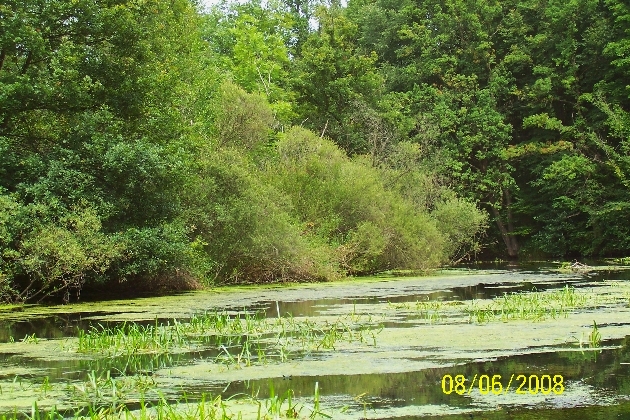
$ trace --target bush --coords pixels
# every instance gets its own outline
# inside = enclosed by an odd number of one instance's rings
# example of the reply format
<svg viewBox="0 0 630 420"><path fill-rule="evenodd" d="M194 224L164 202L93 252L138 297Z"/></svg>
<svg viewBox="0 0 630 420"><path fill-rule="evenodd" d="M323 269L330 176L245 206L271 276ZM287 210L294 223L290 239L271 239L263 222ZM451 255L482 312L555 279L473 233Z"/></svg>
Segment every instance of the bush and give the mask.
<svg viewBox="0 0 630 420"><path fill-rule="evenodd" d="M315 231L320 235L339 244L347 241L347 235L363 221L370 220L379 224L386 212L388 196L376 171L363 161L351 161L342 150L329 140L323 139L308 130L294 127L284 135L278 146L278 160L271 169L272 174L281 189L291 197L296 215L301 218L303 222L312 224Z"/></svg>
<svg viewBox="0 0 630 420"><path fill-rule="evenodd" d="M195 268L202 265L198 255L188 236L187 230L184 224L178 221L174 221L157 226L140 228L130 228L123 232L115 234L121 242L126 244L125 258L117 264L110 270L109 277L121 282L132 280L145 281L159 276L173 274L182 270L196 272Z"/></svg>
<svg viewBox="0 0 630 420"><path fill-rule="evenodd" d="M460 198L453 197L437 203L435 209L430 215L436 220L438 229L446 236L445 250L451 263L454 264L471 255L472 254L480 251L480 237L487 227L488 218L486 213L479 210L475 204Z"/></svg>
<svg viewBox="0 0 630 420"><path fill-rule="evenodd" d="M212 269L207 276L221 282L265 282L281 280L319 280L338 276L327 261L329 253L324 247L303 235L301 225L289 212L291 204L287 197L279 191L261 181L260 176L251 162L234 150L218 150L207 160L196 187L204 201L197 200L195 211L189 213L189 223L195 227L193 234L201 238L207 257L211 261Z"/></svg>
<svg viewBox="0 0 630 420"><path fill-rule="evenodd" d="M373 271L379 266L379 262L389 242L386 234L381 227L370 221L359 222L359 226L349 234L347 242L337 247L336 254L337 258L341 267L348 272L355 273L367 273Z"/></svg>
<svg viewBox="0 0 630 420"><path fill-rule="evenodd" d="M271 108L264 97L259 94L250 94L231 82L227 81L220 86L219 94L216 100L215 121L216 138L221 146L234 146L246 150L255 148L267 140L270 132L270 127L273 122L273 114Z"/></svg>
<svg viewBox="0 0 630 420"><path fill-rule="evenodd" d="M426 213L420 212L410 203L401 198L392 202L393 207L391 215L388 219L391 232L390 241L384 255L381 269L402 269L424 271L436 268L447 261L447 253L444 234L438 229L434 220Z"/></svg>
<svg viewBox="0 0 630 420"><path fill-rule="evenodd" d="M341 269L352 274L370 273L390 269L402 269L423 270L434 268L446 260L446 239L439 231L435 220L424 210L414 206L412 202L398 194L385 188L382 173L372 166L369 159L360 157L351 160L333 143L301 128L293 128L284 135L278 146L277 162L269 167L269 175L280 189L290 195L293 205L293 215L304 223L312 234L334 247L337 263Z"/></svg>
<svg viewBox="0 0 630 420"><path fill-rule="evenodd" d="M436 162L440 157L428 157L418 144L407 142L401 142L394 146L381 168L387 187L397 192L420 211L429 213L436 223L436 227L444 236L444 252L446 260L455 263L480 250L480 237L487 227L488 217L486 213L478 209L474 203L457 197L453 191L447 187L435 169Z"/></svg>
<svg viewBox="0 0 630 420"><path fill-rule="evenodd" d="M14 301L41 300L52 295L63 295L65 301L69 299L70 290L74 289L79 293L87 279L104 274L113 262L123 257L124 244L112 236L104 234L101 230L100 220L92 208L85 207L72 210L56 221L49 219L46 214L48 209L43 205L22 206L10 197L3 194L0 200L0 256L3 262L0 273L0 299Z"/></svg>

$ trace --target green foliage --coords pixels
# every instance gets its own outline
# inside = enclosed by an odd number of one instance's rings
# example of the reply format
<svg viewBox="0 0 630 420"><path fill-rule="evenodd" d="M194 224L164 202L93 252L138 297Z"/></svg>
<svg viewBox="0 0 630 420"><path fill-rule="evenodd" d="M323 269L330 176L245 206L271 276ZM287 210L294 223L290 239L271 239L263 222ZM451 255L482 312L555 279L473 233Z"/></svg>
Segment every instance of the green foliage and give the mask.
<svg viewBox="0 0 630 420"><path fill-rule="evenodd" d="M427 146L425 151L416 143L408 142L401 142L392 147L381 170L388 186L414 205L419 211L428 212L435 221L439 230L445 237L445 252L451 262L457 262L480 251L482 232L487 228L487 215L478 209L473 202L457 197L452 190L447 187L445 178L439 174L438 169L440 162L444 157L436 156L436 152ZM428 161L425 155L434 154L433 162Z"/></svg>
<svg viewBox="0 0 630 420"><path fill-rule="evenodd" d="M505 151L514 125L504 107L516 80L505 67L495 68L494 47L487 32L501 13L496 3L428 5L426 18L407 3L399 11L377 1L365 3L365 13L351 3L347 9L335 1L329 6L309 1L252 2L217 6L202 16L188 0L68 1L8 0L0 8L0 300L35 300L47 297L70 298L70 291L102 282L154 288L184 280L190 286L204 283L334 279L346 273L370 273L388 269L426 270L476 251L486 219L474 203L484 203L500 220L511 207L506 191L515 190L511 164ZM600 92L580 99L598 109L602 120L618 136L614 142L590 140L607 153L610 171L625 183L628 166L625 157L626 110L603 84ZM540 107L525 120L528 128L574 134L564 119ZM550 63L540 63L534 72L538 81L523 95L540 99L555 93L556 83ZM559 176L571 168L567 161L540 171L549 195L563 186ZM590 212L604 226L614 216L617 206ZM440 30L435 34L414 24L416 20L434 19ZM454 42L462 59L453 59L448 43ZM390 22L377 16L382 9L395 18ZM611 44L609 53L618 57L623 48ZM383 28L384 42L368 26ZM617 33L625 32L621 18L614 23ZM462 14L454 24L451 13ZM567 75L560 84L572 85ZM291 125L298 122L314 131Z"/></svg>
<svg viewBox="0 0 630 420"><path fill-rule="evenodd" d="M180 192L190 167L194 145L185 119L195 114L178 95L184 91L200 47L196 13L188 1L108 2L80 0L76 2L54 1L7 2L1 6L0 73L0 183L3 193L2 239L0 245L3 298L11 300L40 299L49 295L62 295L70 289L79 289L86 283L115 278L122 273L133 274L136 278L152 276L158 272L182 267L179 263L185 261L189 241L186 235L161 235L163 227L177 225L176 216L181 210ZM143 241L148 235L165 240L174 248L167 252L156 246L148 247ZM154 261L169 261L158 269Z"/></svg>
<svg viewBox="0 0 630 420"><path fill-rule="evenodd" d="M438 201L445 199L447 195L452 195L452 191L445 187L446 179L440 175L437 170L444 160L440 152L429 146L425 148L414 142L402 141L391 147L383 163L380 168L385 180L386 187L394 190L412 202L419 210L432 211ZM427 155L433 155L432 160L427 159Z"/></svg>
<svg viewBox="0 0 630 420"><path fill-rule="evenodd" d="M565 2L514 1L510 0L470 2L460 1L391 2L386 0L349 1L347 15L357 26L357 48L377 53L379 73L387 78L383 97L394 109L390 113L400 137L425 145L428 141L440 152L444 177L450 178L458 194L480 204L491 213L496 235L501 236L510 256L517 257L521 241L529 253L598 255L623 253L626 248L627 156L629 99L627 81L628 7L623 1L613 0L601 2L588 0Z"/></svg>
<svg viewBox="0 0 630 420"><path fill-rule="evenodd" d="M88 207L73 210L57 220L47 218L47 206L21 206L9 196L3 195L1 199L0 216L0 257L3 261L0 288L0 297L4 300L39 300L63 292L67 301L70 288L79 292L86 280L102 277L113 261L119 261L124 259L125 244L117 238L102 232L100 221L94 210Z"/></svg>
<svg viewBox="0 0 630 420"><path fill-rule="evenodd" d="M282 189L294 198L294 205L298 214L306 221L322 221L315 226L315 230L322 235L338 241L361 221L382 219L387 197L376 172L364 163L350 161L343 151L330 141L319 137L312 132L299 128L294 128L284 135L278 146L279 161L275 166L282 175Z"/></svg>
<svg viewBox="0 0 630 420"><path fill-rule="evenodd" d="M217 65L239 86L248 92L263 95L269 102L275 118L279 124L289 124L295 116L293 109L292 93L288 86L289 46L293 20L286 10L274 3L270 4L263 8L260 3L250 2L243 4L232 4L227 8L214 7L205 19L204 28L205 36L215 57Z"/></svg>
<svg viewBox="0 0 630 420"><path fill-rule="evenodd" d="M363 122L360 118L376 111L376 102L384 79L376 70L377 55L373 52L366 52L357 48L355 41L357 34L357 25L347 18L338 6L333 5L329 8L321 7L317 10L316 16L319 24L319 32L310 36L302 46L300 58L296 60L293 87L297 94L299 120L307 127L326 134L350 154L370 152L370 146L366 135L373 127L373 118Z"/></svg>
<svg viewBox="0 0 630 420"><path fill-rule="evenodd" d="M352 273L372 272L392 268L424 270L439 265L444 259L444 239L430 216L399 195L387 190L384 186L381 173L368 162L358 158L351 160L332 142L303 129L294 128L284 135L278 146L278 162L273 164L273 176L283 190L291 197L295 214L303 222L310 233L324 239L335 248L340 267Z"/></svg>
<svg viewBox="0 0 630 420"><path fill-rule="evenodd" d="M289 200L279 191L261 182L252 163L235 151L220 151L206 161L197 187L205 199L198 204L201 215L191 220L195 227L194 234L203 239L204 249L213 264L208 276L219 282L238 282L288 280L318 280L336 277L335 271L327 265L328 256L325 249L303 236L299 225L287 210L290 206Z"/></svg>
<svg viewBox="0 0 630 420"><path fill-rule="evenodd" d="M186 269L198 275L197 268L203 264L198 260L200 257L188 238L188 229L180 222L174 221L157 226L140 228L132 227L117 235L123 243L127 244L125 256L125 260L112 266L109 275L121 281L143 277L156 277L162 274L171 274L180 269Z"/></svg>
<svg viewBox="0 0 630 420"><path fill-rule="evenodd" d="M220 87L217 104L215 124L216 136L221 146L233 146L244 149L253 149L267 141L270 133L270 127L273 121L272 110L264 97L258 94L249 94L239 87L229 82L224 82Z"/></svg>
<svg viewBox="0 0 630 420"><path fill-rule="evenodd" d="M465 258L477 253L481 251L481 244L480 240L483 232L487 227L487 215L481 212L474 203L463 199L453 197L450 200L439 202L431 215L437 222L437 227L446 237L446 252L452 263L458 262Z"/></svg>

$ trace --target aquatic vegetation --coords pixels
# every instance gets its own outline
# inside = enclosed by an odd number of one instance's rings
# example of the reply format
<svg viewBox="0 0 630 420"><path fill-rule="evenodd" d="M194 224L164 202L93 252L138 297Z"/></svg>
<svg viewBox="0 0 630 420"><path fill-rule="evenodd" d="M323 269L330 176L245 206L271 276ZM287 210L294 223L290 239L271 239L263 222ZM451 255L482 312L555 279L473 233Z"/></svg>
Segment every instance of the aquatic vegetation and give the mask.
<svg viewBox="0 0 630 420"><path fill-rule="evenodd" d="M584 349L585 344L591 349L595 350L599 349L599 352L601 352L602 337L596 322L594 320L592 325L591 330L586 338L584 337L584 333L582 333L580 338L573 336L573 337L579 343L580 349Z"/></svg>
<svg viewBox="0 0 630 420"><path fill-rule="evenodd" d="M260 312L252 313L246 311L232 315L226 311L220 312L217 311L213 312L205 312L201 314L193 314L187 323L182 323L175 320L174 325L178 330L185 334L207 334L211 333L217 335L242 334L259 334L269 332L271 328L270 322Z"/></svg>
<svg viewBox="0 0 630 420"><path fill-rule="evenodd" d="M508 293L494 299L489 303L483 303L473 302L464 309L468 314L470 322L474 320L479 323L483 323L495 320L505 321L514 320L533 320L538 321L550 318L555 319L562 316L566 317L574 309L587 306L589 299L585 293L579 293L567 285L563 289L542 292Z"/></svg>
<svg viewBox="0 0 630 420"><path fill-rule="evenodd" d="M190 401L186 395L174 403L158 392L159 397L154 401L148 401L142 398L138 401L139 409L130 409L123 401L116 398L116 385L113 385L113 393L109 400L103 395L99 395L100 400L93 400L89 405L69 410L63 410L55 406L43 410L35 400L30 408L30 413L16 412L0 415L0 420L20 420L26 418L30 420L61 420L65 419L82 420L195 420L223 420L250 419L263 420L308 418L302 412L305 408L310 409L309 419L332 418L332 416L326 413L321 405L318 384L316 383L312 406L295 401L294 391L289 389L281 395L276 395L273 385L270 382L270 397L261 400L252 396L239 400L239 405L231 403L232 398L224 399L220 395L215 397L202 393L198 400ZM116 384L115 380L108 376L107 383ZM99 379L92 377L96 384Z"/></svg>
<svg viewBox="0 0 630 420"><path fill-rule="evenodd" d="M83 330L78 331L78 340L77 351L86 353L95 352L105 352L110 354L146 352L167 352L176 345L180 345L184 344L184 339L177 328L170 328L158 325L156 320L155 325L148 325L144 326L137 323L126 323L112 328L106 327L100 324L98 327L91 327L87 332Z"/></svg>
<svg viewBox="0 0 630 420"><path fill-rule="evenodd" d="M124 323L114 327L99 325L87 331L79 331L76 348L78 352L109 356L106 360L118 360L110 366L120 366L104 373L89 372L87 381L67 387L72 400L86 404L118 404L122 401L137 400L156 390L156 383L151 374L145 374L147 357L166 357L181 351L190 352L190 346L196 344L202 346L192 348L192 352L206 348L217 348L217 355L208 359L227 369L241 369L256 365L286 362L297 356L315 351L335 350L340 342L357 343L376 346L376 336L383 328L369 315L355 312L332 320L325 319L295 318L288 314L278 318L266 319L258 314L248 314L208 313L195 315L190 323L177 321L144 325ZM278 397L266 402L266 416L278 411L271 407L289 404L283 410L284 416L291 418L291 413L299 413L290 395L284 394L282 398ZM316 403L313 409L317 417L320 410Z"/></svg>
<svg viewBox="0 0 630 420"><path fill-rule="evenodd" d="M388 307L398 310L406 310L410 311L415 310L419 315L421 319L426 321L431 324L446 321L446 312L453 312L449 310L455 302L447 302L435 300L429 300L425 301L416 301L415 305L410 302L394 303L388 302Z"/></svg>
<svg viewBox="0 0 630 420"><path fill-rule="evenodd" d="M45 397L48 391L52 390L52 385L51 387L50 381L48 376L45 376L43 379L39 389L43 396Z"/></svg>
<svg viewBox="0 0 630 420"><path fill-rule="evenodd" d="M595 348L600 347L602 339L601 338L601 334L598 329L597 325L595 321L593 321L593 325L592 330L589 335L588 338L589 345L591 348Z"/></svg>
<svg viewBox="0 0 630 420"><path fill-rule="evenodd" d="M456 316L461 314L468 315L469 322L485 323L492 321L528 320L541 321L548 318L556 319L562 316L566 317L574 309L584 307L593 302L586 293L578 293L574 288L567 285L561 289L541 292L528 292L506 293L489 301L472 301L468 303L431 300L417 302L413 305L407 302L396 304L389 303L390 307L400 310L410 310L414 309L419 313L420 317L430 323L438 323L445 322L448 315Z"/></svg>
<svg viewBox="0 0 630 420"><path fill-rule="evenodd" d="M175 320L166 324L153 323L145 326L135 323L126 323L113 327L100 326L91 328L87 331L79 330L76 351L83 353L98 353L110 355L163 354L179 351L188 351L194 346L200 349L210 346L219 349L214 362L225 366L240 368L258 364L266 364L273 360L285 363L295 351L308 353L321 350L335 350L338 342L357 342L369 345L376 345L376 335L384 328L368 314L359 314L354 311L350 314L341 316L332 322L327 319L319 322L306 318L297 319L288 314L281 317L268 319L257 313L248 313L208 312L194 315L186 322Z"/></svg>
<svg viewBox="0 0 630 420"><path fill-rule="evenodd" d="M367 419L367 409L370 404L365 398L367 394L367 393L364 392L354 397L354 401L361 404L363 407L363 418Z"/></svg>
<svg viewBox="0 0 630 420"><path fill-rule="evenodd" d="M430 323L434 323L443 321L446 319L445 312L448 308L453 306L448 304L454 302L446 302L434 300L429 300L427 301L417 301L415 307L416 305L416 310L420 312L421 317Z"/></svg>
<svg viewBox="0 0 630 420"><path fill-rule="evenodd" d="M519 372L534 358L522 354L525 347L555 349L581 357L580 364L553 360L548 368L556 372L561 365L572 384L584 365L593 371L593 357L614 352L615 340L630 329L617 321L629 313L625 299L630 283L624 280L581 281L590 288L572 288L562 283L545 291L510 293L473 302L446 300L473 295L480 290L445 291L459 282L444 284L437 278L434 286L445 292L426 294L428 279L389 281L368 283L370 290L383 289L355 303L356 285L347 286L347 295L322 302L314 309L300 301L275 304L274 294L297 296L311 287L279 288L260 297L267 306L264 312L213 309L204 313L204 308L220 308L210 293L193 294L202 304L176 297L133 302L133 313L129 313L130 302L117 303L112 311L106 302L97 308L101 313L84 318L81 331L66 328L96 306L70 307L82 315L64 318L65 332L76 336L60 338L56 330L12 328L15 343L2 343L4 355L19 354L21 358L1 359L0 392L0 419L78 419L232 419L348 419L438 415L451 406L425 408L443 396L430 385L453 369L441 365L457 358L498 358L496 362L464 362L466 374L487 371L503 374ZM417 394L400 384L419 384L428 397L416 406ZM498 280L488 291L520 289L521 283L507 284ZM624 373L616 358L604 357L605 364L615 374ZM257 294L239 290L235 302L221 302L239 308L243 293ZM20 342L20 338L35 331L38 342ZM511 320L552 319L556 321L536 324ZM347 369L348 360L361 360L351 370ZM22 360L37 361L37 365L22 367ZM492 325L464 325L478 320ZM523 396L524 405L538 404ZM265 389L267 382L274 385L274 391ZM481 409L493 410L482 401ZM475 315L468 312L471 308L480 309ZM45 307L40 316L50 316ZM562 281L563 276L554 275L555 281ZM501 325L502 316L511 323ZM528 272L519 278L532 279ZM36 399L38 409L29 406ZM602 349L603 335L607 345Z"/></svg>
<svg viewBox="0 0 630 420"><path fill-rule="evenodd" d="M163 398L153 404L141 401L139 410L130 410L123 404L111 407L102 407L98 408L93 406L88 407L84 410L77 410L72 417L67 417L69 413L58 410L56 406L49 410L41 410L35 401L26 417L30 420L60 420L68 418L78 420L112 420L117 419L140 420L152 420L156 419L173 420L226 420L235 418L228 414L228 410L220 396L215 398L209 398L204 395L197 404L188 404L184 407L179 404L171 404ZM0 417L1 420L16 420L24 418L24 413L14 413L10 415L4 415Z"/></svg>
<svg viewBox="0 0 630 420"><path fill-rule="evenodd" d="M341 342L351 343L355 342L376 346L376 336L383 330L383 326L376 324L369 316L363 323L360 317L355 314L341 317L332 322L325 320L322 324L307 319L297 320L289 315L270 321L267 325L268 331L263 335L242 335L238 344L241 349L231 353L225 345L220 345L221 352L214 361L229 367L247 367L253 364L266 364L273 360L280 362L287 362L293 353L308 354L314 351L327 350L336 350L336 345ZM255 353L251 352L255 346Z"/></svg>
<svg viewBox="0 0 630 420"><path fill-rule="evenodd" d="M36 336L36 333L29 335L28 334L22 339L19 340L23 343L29 344L30 343L38 344L39 340ZM13 341L14 340L13 337L10 337L9 341Z"/></svg>
<svg viewBox="0 0 630 420"><path fill-rule="evenodd" d="M123 397L123 393L127 389L125 382L121 380L119 381L112 377L109 370L104 376L98 375L93 371L88 373L88 380L81 384L73 384L69 389L75 402L90 402L93 404L101 404L110 403L114 404Z"/></svg>
<svg viewBox="0 0 630 420"><path fill-rule="evenodd" d="M564 261L557 270L564 273L585 273L591 271L592 267L577 261L570 262Z"/></svg>
<svg viewBox="0 0 630 420"><path fill-rule="evenodd" d="M315 419L319 416L331 419L333 417L323 412L321 407L320 400L319 383L315 381L315 388L313 401L313 405L311 413L309 417L311 419Z"/></svg>
<svg viewBox="0 0 630 420"><path fill-rule="evenodd" d="M281 416L288 419L298 418L299 414L303 408L303 407L293 401L294 395L294 391L291 389L287 390L283 395L276 395L272 381L269 384L269 389L270 397L264 401L264 404L266 409L266 413L274 418L280 418ZM258 419L266 418L266 415L262 416L261 411L262 405L259 401ZM286 409L284 406L286 401Z"/></svg>

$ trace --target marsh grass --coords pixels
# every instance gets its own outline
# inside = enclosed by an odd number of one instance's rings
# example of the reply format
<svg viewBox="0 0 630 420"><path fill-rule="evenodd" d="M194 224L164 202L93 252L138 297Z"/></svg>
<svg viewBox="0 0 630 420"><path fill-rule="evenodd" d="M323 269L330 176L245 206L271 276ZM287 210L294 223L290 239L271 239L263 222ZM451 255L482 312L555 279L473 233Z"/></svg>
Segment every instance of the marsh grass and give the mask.
<svg viewBox="0 0 630 420"><path fill-rule="evenodd" d="M81 419L136 419L140 420L157 419L171 420L188 419L242 419L241 413L233 413L220 397L198 402L170 403L161 393L152 371L172 364L171 358L203 350L217 364L229 369L286 362L312 352L337 350L341 342L359 345L376 345L376 337L384 328L380 319L369 314L357 313L356 308L351 313L332 318L296 318L288 314L268 319L257 313L212 312L197 314L185 321L175 320L164 323L154 322L147 324L124 322L116 326L96 325L86 330L78 330L76 340L68 339L64 346L89 357L87 375L82 381L54 382L45 377L42 382L30 384L40 397L57 394L65 407L62 411L48 405L44 411L34 404L30 411L0 416L0 420L28 419L34 420L70 418ZM271 399L259 400L251 396L245 403L258 409L258 419L265 420L280 418L332 418L323 411L320 402L319 389L316 385L312 406L307 402L297 404L292 391L279 395L271 392ZM26 339L35 340L34 336Z"/></svg>
<svg viewBox="0 0 630 420"><path fill-rule="evenodd" d="M181 323L176 320L174 325L184 334L191 335L203 335L207 334L222 335L226 335L261 334L270 332L272 328L272 323L260 313L251 313L246 311L242 313L231 314L226 311L220 312L216 311L214 312L207 312L200 314L195 314L185 323Z"/></svg>
<svg viewBox="0 0 630 420"><path fill-rule="evenodd" d="M156 400L163 397L153 377L148 375L115 376L116 372L101 372L89 371L85 380L66 383L55 382L50 384L57 401L63 401L65 415L73 411L76 417L84 416L89 412L102 411L106 409L110 412L114 412L122 406L133 405L148 399ZM55 411L55 408L48 410Z"/></svg>
<svg viewBox="0 0 630 420"><path fill-rule="evenodd" d="M281 395L276 395L273 384L270 380L269 387L269 398L264 401L264 403L266 410L266 414L274 418L281 418L293 419L298 418L300 413L304 407L294 402L294 391L290 389ZM261 416L261 412L259 408L258 414L258 418L268 418L265 416ZM258 408L262 407L261 403Z"/></svg>
<svg viewBox="0 0 630 420"><path fill-rule="evenodd" d="M82 420L230 420L254 419L249 412L245 418L242 411L236 411L236 404L229 404L232 398L224 399L219 395L215 397L207 394L202 394L199 400L190 402L186 396L178 401L171 402L162 394L153 402L140 399L138 403L139 408L134 410L123 403L116 401L110 403L96 402L84 407L71 410L60 410L55 406L49 409L41 409L37 402L33 403L30 410L0 415L0 420L61 420L65 419ZM306 407L310 412L307 417L314 420L320 418L333 418L330 414L326 413L321 406L318 383L315 384L315 392L312 406L294 401L294 391L290 389L281 395L276 395L273 386L270 382L269 398L261 400L248 396L243 400L251 405L254 411L257 406L256 420L288 419L307 418L302 412ZM113 378L108 377L107 381L114 383Z"/></svg>
<svg viewBox="0 0 630 420"><path fill-rule="evenodd" d="M88 331L78 330L78 337L77 352L90 353L101 352L111 354L128 354L141 352L156 353L167 353L174 347L186 344L185 338L180 334L178 329L167 326L158 325L157 319L154 324L144 326L136 323L124 323L115 327L106 327L101 324L91 327Z"/></svg>
<svg viewBox="0 0 630 420"><path fill-rule="evenodd" d="M597 325L595 321L593 321L593 326L591 331L588 337L588 342L590 347L593 348L597 348L601 346L602 338L601 339L601 334L598 329Z"/></svg>
<svg viewBox="0 0 630 420"><path fill-rule="evenodd" d="M492 321L529 320L539 321L549 318L555 319L561 317L567 317L573 309L584 307L589 304L589 297L584 293L578 293L574 288L567 285L563 289L541 292L507 293L494 299L490 303L480 304L474 301L464 310L468 313L470 322L475 321L479 323L484 323Z"/></svg>
<svg viewBox="0 0 630 420"><path fill-rule="evenodd" d="M27 334L23 339L20 339L20 342L27 344L38 344L40 339L37 337L35 333L34 333L30 335ZM11 336L9 341L12 342L15 340Z"/></svg>
<svg viewBox="0 0 630 420"><path fill-rule="evenodd" d="M418 314L420 319L432 324L436 323L445 322L447 318L447 314L452 313L452 307L460 303L456 301L450 301L429 300L425 301L417 301L414 303L409 302L395 303L388 302L388 306L396 310L402 310L413 311Z"/></svg>
<svg viewBox="0 0 630 420"><path fill-rule="evenodd" d="M464 312L469 318L469 322L475 321L479 323L484 323L492 321L529 320L543 320L549 318L555 319L562 316L566 317L572 310L599 303L597 296L590 296L585 293L580 293L568 285L558 290L539 292L529 292L507 293L490 301L473 301L469 303L458 301L441 301L435 300L417 301L414 306L411 302L395 303L388 303L389 307L397 310L418 311L420 318L432 323L445 322L448 316Z"/></svg>
<svg viewBox="0 0 630 420"><path fill-rule="evenodd" d="M163 397L153 404L141 401L139 410L131 410L124 405L120 405L109 407L97 407L91 406L81 410L76 410L73 414L64 411L60 411L55 407L49 410L43 410L39 408L36 402L32 405L30 413L18 412L8 415L1 415L0 420L61 420L65 419L84 420L177 420L231 420L242 417L236 417L232 415L221 397L211 398L203 395L199 402L192 404L171 404Z"/></svg>
<svg viewBox="0 0 630 420"><path fill-rule="evenodd" d="M76 351L82 353L94 353L119 356L131 356L145 354L167 354L178 351L188 351L192 349L200 349L210 346L219 350L214 362L225 366L240 368L258 364L265 364L273 361L286 362L295 353L307 353L323 350L335 350L339 342L351 343L356 342L368 345L376 345L376 337L384 327L369 314L359 314L354 310L351 314L341 316L333 321L325 320L317 322L307 318L294 318L289 314L276 318L266 318L258 313L248 313L208 312L194 315L186 322L175 320L166 324L155 323L143 326L135 323L124 323L115 327L105 327L100 324L86 331L78 330Z"/></svg>

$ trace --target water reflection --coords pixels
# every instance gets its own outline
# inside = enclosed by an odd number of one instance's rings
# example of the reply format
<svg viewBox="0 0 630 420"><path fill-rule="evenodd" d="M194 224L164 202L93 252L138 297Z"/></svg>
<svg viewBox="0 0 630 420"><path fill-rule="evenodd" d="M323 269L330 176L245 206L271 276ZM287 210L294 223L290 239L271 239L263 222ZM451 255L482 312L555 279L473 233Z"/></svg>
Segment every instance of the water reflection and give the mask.
<svg viewBox="0 0 630 420"><path fill-rule="evenodd" d="M561 274L557 272L558 264L542 263L496 263L498 264L473 265L476 270L464 269L473 273L480 269L495 269L494 274L489 276L493 282L479 282L465 286L454 285L439 291L426 286L422 292L412 289L407 293L388 296L386 284L382 285L379 292L371 296L361 296L360 288L356 297L346 298L303 299L295 301L261 301L253 303L245 308L241 307L227 308L233 311L259 311L268 317L290 314L294 316L314 316L323 314L332 307L342 305L384 303L401 303L431 300L460 301L494 298L506 293L540 291L561 288L568 284L576 288L587 287L605 280L630 280L630 270L614 269L600 270L579 275L571 274ZM88 330L92 326L102 325L112 327L122 323L102 319L121 312L91 311L76 313L45 315L26 319L0 320L0 343L20 339L33 334L40 338L56 339L75 336L78 329ZM173 319L157 316L157 322L165 324ZM156 318L137 322L144 325L154 323ZM506 281L496 281L497 276Z"/></svg>
<svg viewBox="0 0 630 420"><path fill-rule="evenodd" d="M182 389L163 390L166 396L174 401L185 392L190 402L203 393L221 394L224 399L244 394L262 398L286 393L290 388L297 398L312 398L316 382L323 402L337 407L346 406L358 413L367 408L383 413L391 409L407 407L441 406L465 410L467 414L440 418L572 418L612 418L630 408L629 402L623 402L630 394L630 355L630 336L622 340L608 341L604 345L620 347L601 351L551 351L528 348L529 354L510 356L491 361L453 362L447 366L410 372L382 374L353 374L351 365L344 374L311 376L292 375L289 371L278 377L228 383L211 380L186 383ZM442 284L417 282L400 292L387 285L370 285L371 291L364 296L359 285L355 296L339 298L307 299L288 301L263 300L254 302L244 310L253 312L260 311L268 317L325 315L360 305L425 301L465 301L498 297L506 293L539 291L563 288L567 283L576 288L591 287L605 280L623 281L630 278L630 271L605 270L581 275L556 273L557 265L527 266L502 267L503 272L491 276L473 275L474 282L459 282L450 278ZM46 375L51 383L71 383L88 380L89 375L104 375L107 371L111 377L153 376L154 372L176 366L197 365L204 360L218 360L226 347L232 355L241 352L244 337L236 337L233 342L220 342L211 337L200 341L198 346L171 353L149 354L131 354L77 358L54 361L12 353L0 354L0 370L14 372L8 368L23 367L26 373L0 374L0 380L11 380L13 376L28 380L39 380ZM441 386L444 375L461 375L469 379L483 375L500 375L504 379L520 375L562 375L568 390L563 397L531 398L484 396L477 390L470 394L445 393ZM78 329L87 330L95 326L114 327L122 323L102 319L122 312L95 311L89 312L47 315L0 322L0 342L7 342L33 334L40 338L59 339L76 335ZM383 325L387 328L413 327L418 314L404 313L398 318L393 316ZM169 323L173 319L161 317L137 322L144 325ZM607 398L613 406L609 407L575 407L585 402L597 405ZM625 326L630 322L601 323L600 328ZM396 419L437 418L425 415L421 417L396 415ZM297 352L291 356L296 366L304 355ZM235 313L245 308L228 308Z"/></svg>

